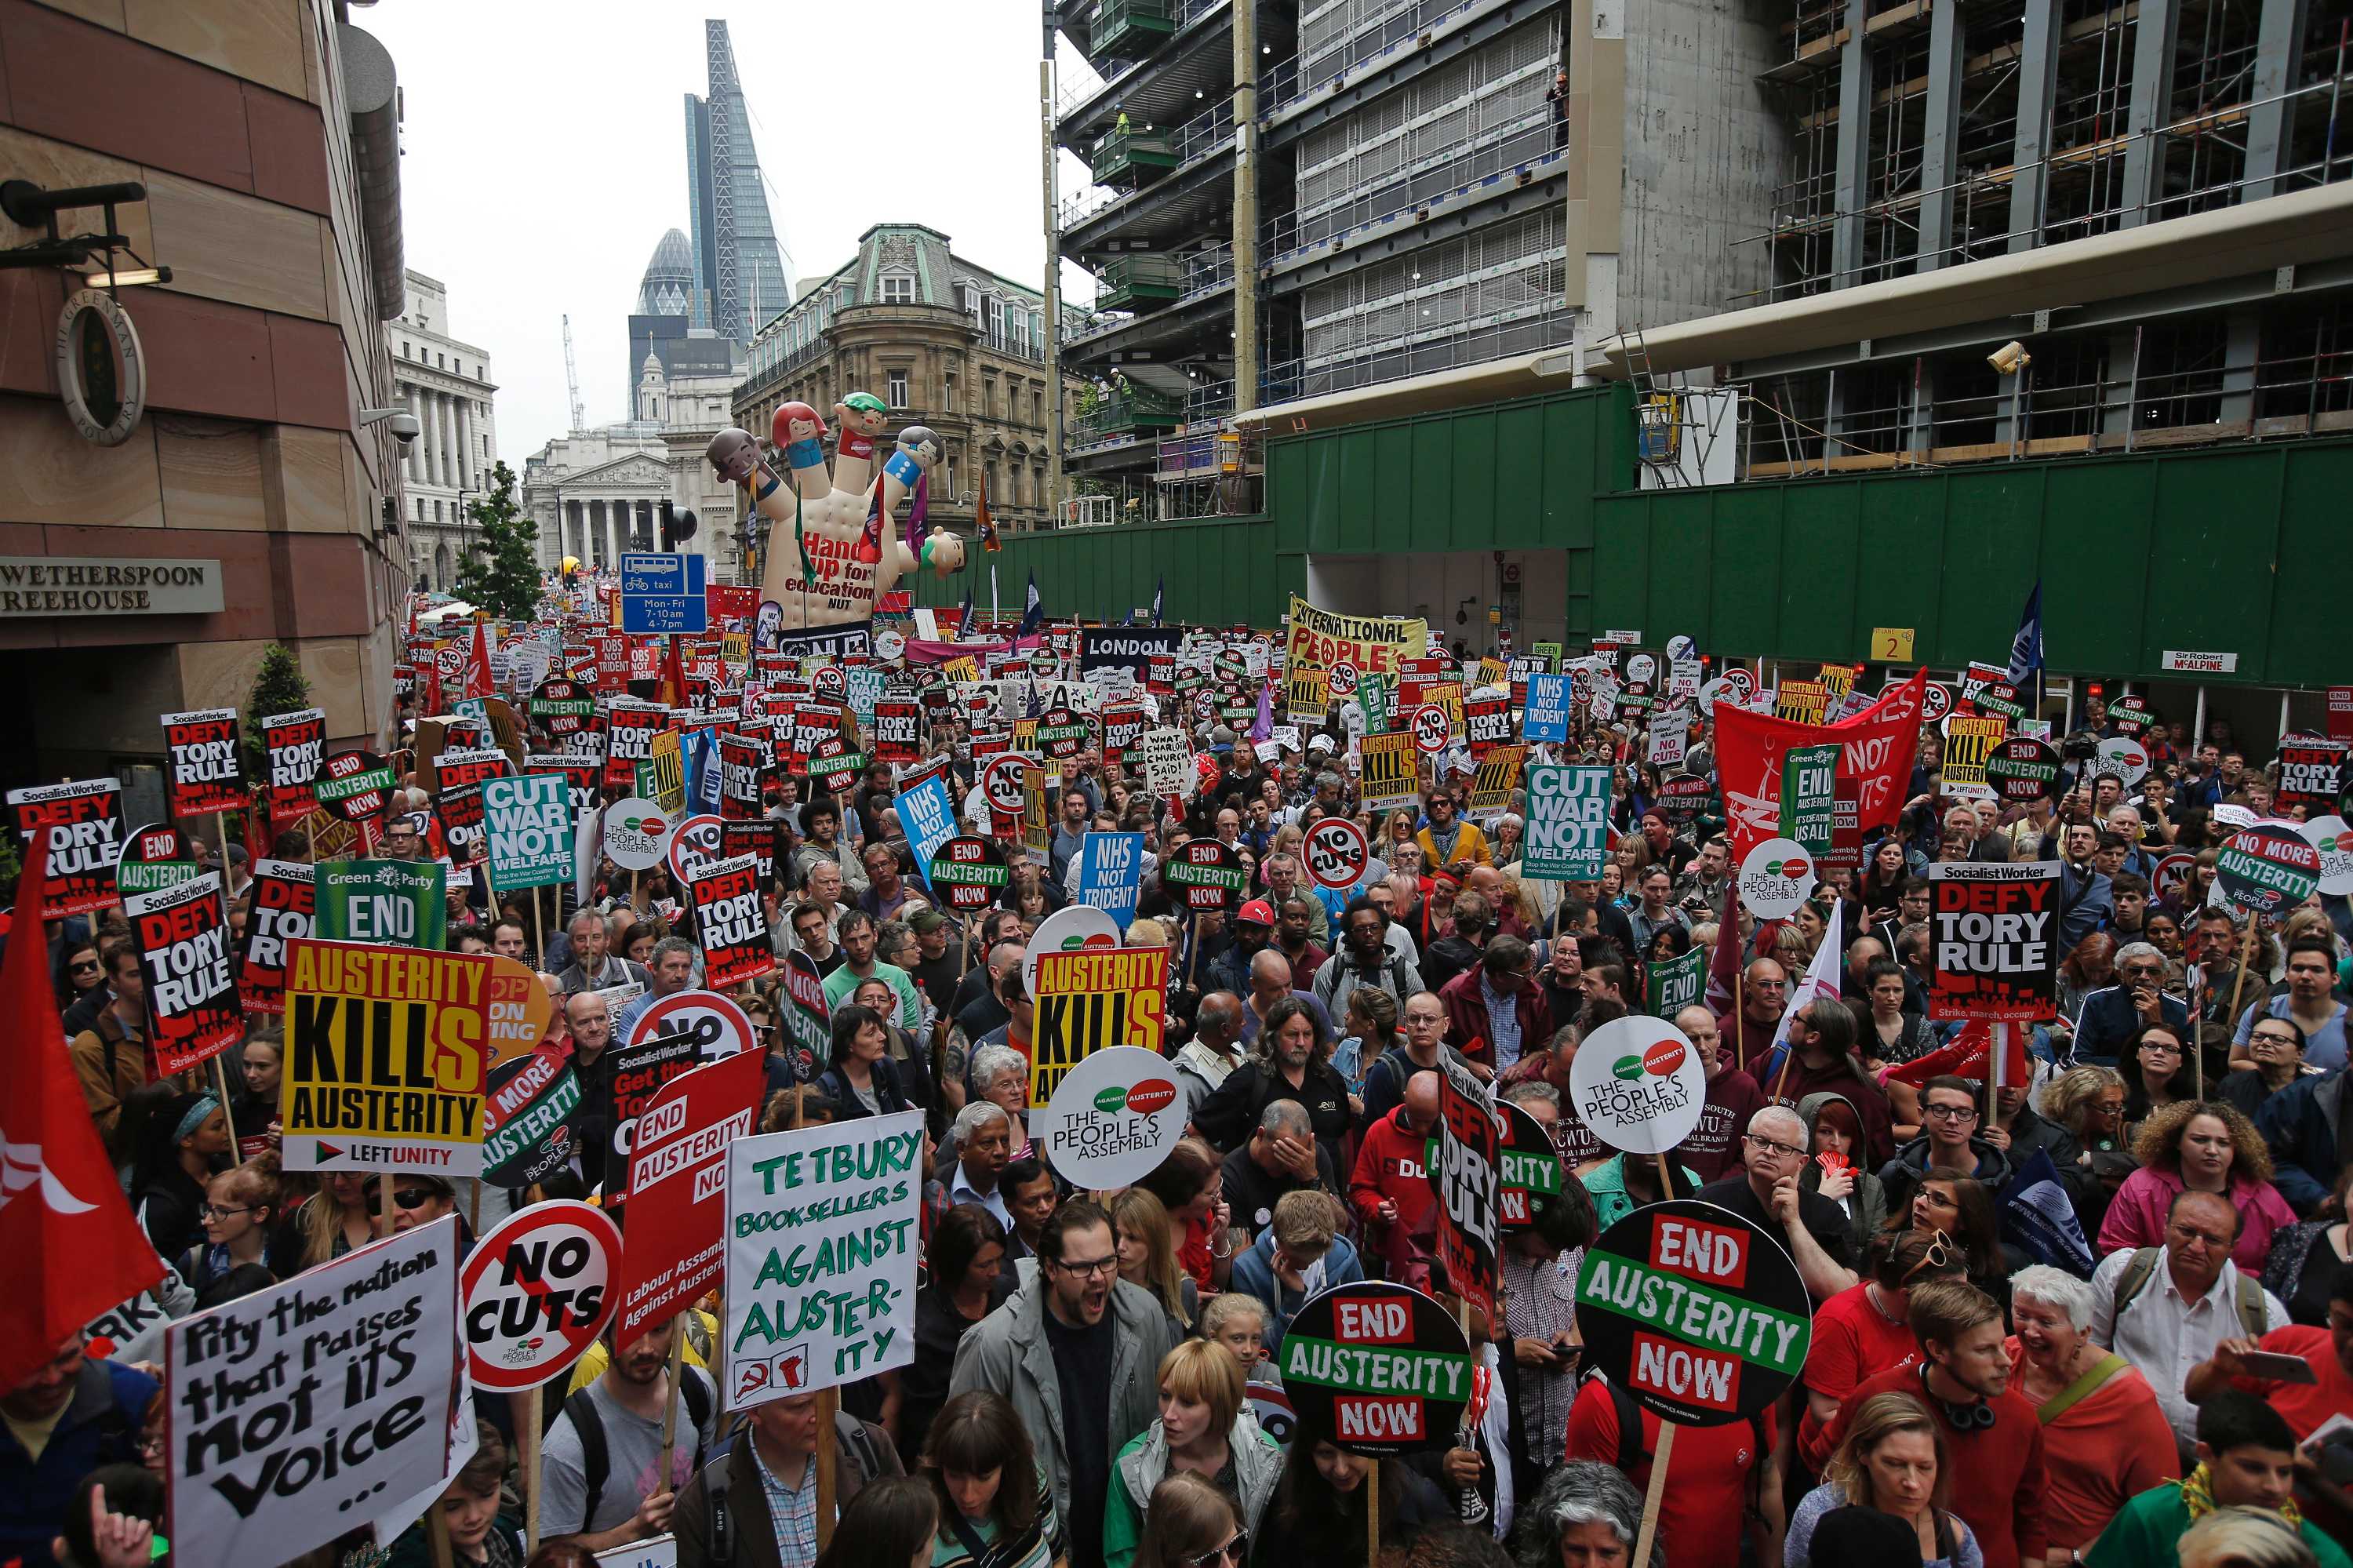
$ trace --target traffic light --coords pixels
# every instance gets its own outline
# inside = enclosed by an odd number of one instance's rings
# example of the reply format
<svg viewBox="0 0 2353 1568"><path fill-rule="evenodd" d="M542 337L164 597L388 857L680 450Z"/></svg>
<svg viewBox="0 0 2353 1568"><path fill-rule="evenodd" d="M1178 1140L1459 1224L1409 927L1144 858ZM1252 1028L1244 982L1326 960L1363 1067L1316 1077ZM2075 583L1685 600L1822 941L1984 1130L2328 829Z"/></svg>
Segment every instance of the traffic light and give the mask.
<svg viewBox="0 0 2353 1568"><path fill-rule="evenodd" d="M671 501L665 499L659 503L660 549L666 553L677 550L684 542L692 538L698 530L699 523L695 513L690 509L676 508Z"/></svg>

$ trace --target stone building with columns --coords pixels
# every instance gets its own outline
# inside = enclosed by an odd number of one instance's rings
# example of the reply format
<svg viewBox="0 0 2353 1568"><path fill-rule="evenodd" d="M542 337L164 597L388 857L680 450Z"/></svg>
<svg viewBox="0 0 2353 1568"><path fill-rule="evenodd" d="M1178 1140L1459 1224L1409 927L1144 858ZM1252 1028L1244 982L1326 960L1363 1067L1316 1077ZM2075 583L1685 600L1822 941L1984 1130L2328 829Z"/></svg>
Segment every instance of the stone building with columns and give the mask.
<svg viewBox="0 0 2353 1568"><path fill-rule="evenodd" d="M524 461L520 503L536 526L541 567L553 571L565 556L576 557L585 567L615 567L621 553L659 549L659 503L673 499L670 451L659 421L632 419L554 439Z"/></svg>
<svg viewBox="0 0 2353 1568"><path fill-rule="evenodd" d="M406 273L407 307L389 326L397 400L406 405L423 427L422 435L408 444L403 465L406 534L413 581L421 588L451 592L470 530L464 520L466 503L484 496L497 455L493 406L496 388L486 351L449 336L448 293L443 282L410 269Z"/></svg>
<svg viewBox="0 0 2353 1568"><path fill-rule="evenodd" d="M1045 351L1040 293L951 253L948 236L913 224L881 224L862 234L855 258L832 274L800 285L795 303L765 324L751 344L748 375L734 393L733 423L765 440L775 409L785 401L806 401L833 424L832 406L850 391L869 391L890 405L892 429L921 423L939 432L945 450L933 478L928 514L933 522L969 534L978 489L986 481L991 513L1000 527L1020 530L1049 525L1047 491L1049 460ZM1082 382L1065 377L1065 408L1074 408Z"/></svg>

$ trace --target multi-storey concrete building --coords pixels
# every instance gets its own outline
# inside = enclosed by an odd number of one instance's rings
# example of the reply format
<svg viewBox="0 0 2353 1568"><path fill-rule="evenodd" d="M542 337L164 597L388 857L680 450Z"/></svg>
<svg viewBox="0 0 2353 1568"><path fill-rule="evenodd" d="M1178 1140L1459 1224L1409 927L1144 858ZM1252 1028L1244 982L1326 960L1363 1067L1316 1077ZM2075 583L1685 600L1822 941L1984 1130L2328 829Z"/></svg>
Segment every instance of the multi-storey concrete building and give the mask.
<svg viewBox="0 0 2353 1568"><path fill-rule="evenodd" d="M867 230L852 260L824 279L804 282L795 305L766 322L751 345L748 370L733 398L734 423L765 440L777 405L805 401L832 423L834 404L853 391L869 391L891 407L892 427L924 424L941 435L945 454L932 478L929 516L944 526L969 529L981 485L999 526L1025 529L1048 525L1049 405L1041 294L950 253L948 236L916 225L887 223Z"/></svg>
<svg viewBox="0 0 2353 1568"><path fill-rule="evenodd" d="M493 408L496 387L486 351L451 336L446 285L413 270L406 274L407 308L388 328L393 344L393 370L399 398L419 420L423 433L408 446L403 465L408 555L413 579L417 587L445 592L451 590L472 529L466 520L466 505L486 495L498 454Z"/></svg>

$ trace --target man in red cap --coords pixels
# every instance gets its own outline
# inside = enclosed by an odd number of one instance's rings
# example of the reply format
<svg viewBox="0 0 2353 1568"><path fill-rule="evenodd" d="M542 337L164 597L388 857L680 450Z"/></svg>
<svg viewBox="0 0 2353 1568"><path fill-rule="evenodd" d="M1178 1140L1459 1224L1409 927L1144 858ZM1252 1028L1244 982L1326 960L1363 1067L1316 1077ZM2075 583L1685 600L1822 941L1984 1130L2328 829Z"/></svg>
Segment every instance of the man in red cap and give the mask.
<svg viewBox="0 0 2353 1568"><path fill-rule="evenodd" d="M1231 921L1232 944L1209 963L1210 990L1228 990L1239 995L1249 995L1250 966L1256 956L1269 947L1276 919L1272 906L1264 899L1253 899L1242 904Z"/></svg>

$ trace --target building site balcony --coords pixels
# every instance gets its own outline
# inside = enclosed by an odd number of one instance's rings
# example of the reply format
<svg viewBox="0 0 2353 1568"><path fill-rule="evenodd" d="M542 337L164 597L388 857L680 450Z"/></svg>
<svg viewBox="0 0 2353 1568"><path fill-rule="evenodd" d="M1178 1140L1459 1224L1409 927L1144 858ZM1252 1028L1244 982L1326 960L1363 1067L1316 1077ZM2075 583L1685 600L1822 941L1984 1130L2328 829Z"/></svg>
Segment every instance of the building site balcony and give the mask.
<svg viewBox="0 0 2353 1568"><path fill-rule="evenodd" d="M1098 185L1132 189L1163 177L1176 167L1178 157L1166 133L1142 132L1114 131L1097 143L1091 156L1091 173Z"/></svg>
<svg viewBox="0 0 2353 1568"><path fill-rule="evenodd" d="M1098 310L1145 311L1174 302L1184 290L1183 268L1176 258L1160 254L1122 254L1103 268L1095 305Z"/></svg>
<svg viewBox="0 0 2353 1568"><path fill-rule="evenodd" d="M1130 384L1102 397L1080 414L1076 423L1076 439L1082 442L1159 433L1175 429L1186 420L1185 399Z"/></svg>
<svg viewBox="0 0 2353 1568"><path fill-rule="evenodd" d="M1089 23L1090 46L1101 58L1128 59L1141 58L1176 31L1178 22L1176 0L1100 0Z"/></svg>

